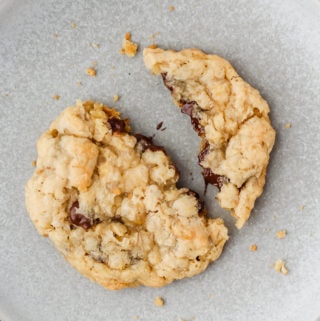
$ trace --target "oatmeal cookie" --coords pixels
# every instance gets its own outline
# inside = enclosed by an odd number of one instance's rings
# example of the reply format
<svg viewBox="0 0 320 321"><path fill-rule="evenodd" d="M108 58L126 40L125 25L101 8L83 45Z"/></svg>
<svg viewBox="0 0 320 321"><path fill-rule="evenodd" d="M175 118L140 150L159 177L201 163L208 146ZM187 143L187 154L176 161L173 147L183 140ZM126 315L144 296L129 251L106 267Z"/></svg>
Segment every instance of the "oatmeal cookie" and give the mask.
<svg viewBox="0 0 320 321"><path fill-rule="evenodd" d="M206 184L210 183L218 187L217 199L221 207L231 211L232 215L236 218L236 227L241 228L249 217L256 199L261 195L265 181L266 171L270 153L275 139L275 132L270 123L268 105L258 92L240 77L228 61L215 55L208 55L197 49L186 49L179 52L169 50L145 48L144 53L144 60L147 67L155 74L161 74L165 85L171 92L175 104L180 107L182 112L189 115L194 129L202 139L200 150L198 157Z"/></svg>
<svg viewBox="0 0 320 321"><path fill-rule="evenodd" d="M131 135L128 120L120 118L120 113L113 109L91 101L83 102L78 101L76 105L68 108L56 119L38 141L38 156L35 172L26 187L26 206L32 220L39 233L44 236L48 236L72 266L91 279L110 289L118 289L140 285L153 286L162 286L175 280L201 273L213 261L218 258L228 237L226 227L221 219L207 219L205 210L196 193L186 188L177 189L176 184L179 177L178 171L167 155L163 147L154 145L151 139L139 134Z"/></svg>

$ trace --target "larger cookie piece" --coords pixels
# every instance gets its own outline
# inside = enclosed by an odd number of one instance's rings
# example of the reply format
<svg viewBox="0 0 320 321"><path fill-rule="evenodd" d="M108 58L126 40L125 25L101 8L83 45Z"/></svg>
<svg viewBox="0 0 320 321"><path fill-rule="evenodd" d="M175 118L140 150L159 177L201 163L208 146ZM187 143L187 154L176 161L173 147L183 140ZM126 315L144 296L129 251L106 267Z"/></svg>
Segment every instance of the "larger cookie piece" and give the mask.
<svg viewBox="0 0 320 321"><path fill-rule="evenodd" d="M120 118L119 112L97 103L87 101L68 108L52 123L49 129L40 138L37 145L38 151L37 167L26 187L26 201L27 209L34 224L41 235L49 237L57 248L74 267L91 279L110 289L118 289L140 285L161 286L169 283L176 279L192 276L201 272L213 261L218 258L228 237L226 228L221 219L207 219L201 202L195 193L185 188L177 189L176 184L179 177L179 173L167 155L163 147L155 146L150 139L144 136L130 134L128 121Z"/></svg>
<svg viewBox="0 0 320 321"><path fill-rule="evenodd" d="M165 85L171 92L175 104L180 107L182 112L189 115L194 128L202 139L201 147L198 157L199 163L203 168L203 174L206 184L211 183L219 188L217 199L221 207L231 211L232 215L236 218L236 227L241 228L248 219L253 208L255 201L262 193L270 154L275 140L275 132L270 123L268 105L258 92L240 77L228 61L215 55L208 55L197 49L188 49L177 52L168 50L145 48L144 53L144 60L147 67L155 74L161 74Z"/></svg>

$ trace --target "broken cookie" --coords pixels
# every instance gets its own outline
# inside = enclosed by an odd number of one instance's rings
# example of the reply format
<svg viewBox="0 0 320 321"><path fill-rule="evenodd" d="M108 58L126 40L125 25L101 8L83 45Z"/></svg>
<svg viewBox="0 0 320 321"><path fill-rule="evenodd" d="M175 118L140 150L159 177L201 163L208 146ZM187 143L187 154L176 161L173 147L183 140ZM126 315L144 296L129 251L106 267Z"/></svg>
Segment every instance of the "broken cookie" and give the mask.
<svg viewBox="0 0 320 321"><path fill-rule="evenodd" d="M221 219L206 218L206 212L196 193L186 188L177 188L176 183L179 177L179 173L163 148L154 144L151 139L139 134L131 135L128 120L121 118L119 112L101 104L90 101L84 102L78 101L76 105L68 108L53 122L48 130L42 134L38 142L38 156L35 172L26 187L26 206L32 220L39 233L48 237L74 268L86 276L109 289L118 289L140 285L153 286L162 286L178 279L190 277L203 271L210 263L218 258L228 237L226 227Z"/></svg>
<svg viewBox="0 0 320 321"><path fill-rule="evenodd" d="M236 219L236 227L241 228L249 217L254 206L255 200L262 194L269 158L275 139L275 132L270 123L268 105L258 92L240 77L228 61L215 55L208 55L197 49L186 49L179 52L169 50L145 48L144 53L144 60L146 65L153 73L162 75L165 86L169 89L176 105L180 108L182 112L190 116L193 127L202 140L198 160L203 169L203 174L206 184L212 184L218 187L217 199L221 207L230 211Z"/></svg>

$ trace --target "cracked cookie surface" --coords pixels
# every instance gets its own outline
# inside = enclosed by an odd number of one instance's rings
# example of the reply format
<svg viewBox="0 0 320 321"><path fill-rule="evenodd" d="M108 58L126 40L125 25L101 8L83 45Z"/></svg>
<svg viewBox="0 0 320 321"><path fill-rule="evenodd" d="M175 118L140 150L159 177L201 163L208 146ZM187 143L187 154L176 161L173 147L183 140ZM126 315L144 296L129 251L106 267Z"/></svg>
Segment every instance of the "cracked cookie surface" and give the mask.
<svg viewBox="0 0 320 321"><path fill-rule="evenodd" d="M180 107L182 112L190 116L193 127L202 140L198 160L203 169L203 174L206 184L210 183L218 187L219 191L216 197L221 207L230 211L236 219L236 227L241 228L249 217L254 206L255 200L262 194L264 185L269 156L275 141L275 132L270 123L268 105L258 92L240 77L229 62L216 55L208 55L197 49L186 49L179 52L169 50L145 48L144 53L144 59L146 66L155 74L161 74L165 85L171 92L175 104Z"/></svg>
<svg viewBox="0 0 320 321"><path fill-rule="evenodd" d="M26 185L26 206L31 218L39 233L44 236L48 236L72 266L91 279L110 289L118 289L140 285L153 286L161 286L182 278L192 276L201 272L213 261L218 258L228 237L226 227L221 219L206 218L205 209L195 193L186 188L177 189L176 184L179 177L178 171L167 155L163 147L154 145L151 139L140 134L132 135L127 120L121 119L119 112L101 104L89 101L83 103L78 101L76 105L68 108L52 123L50 127L40 138L37 145L38 155L36 171Z"/></svg>

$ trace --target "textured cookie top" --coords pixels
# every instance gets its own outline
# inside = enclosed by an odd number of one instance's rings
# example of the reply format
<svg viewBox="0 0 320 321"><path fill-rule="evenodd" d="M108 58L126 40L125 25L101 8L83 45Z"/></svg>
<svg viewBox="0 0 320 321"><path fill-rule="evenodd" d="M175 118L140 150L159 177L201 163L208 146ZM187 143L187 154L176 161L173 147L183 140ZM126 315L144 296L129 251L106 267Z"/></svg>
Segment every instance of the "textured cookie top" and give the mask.
<svg viewBox="0 0 320 321"><path fill-rule="evenodd" d="M163 147L155 146L150 138L138 134L134 136L129 133L128 121L121 119L118 112L100 104L89 101L65 109L38 141L38 157L36 170L26 187L26 205L31 218L40 234L48 236L71 264L85 275L110 289L117 289L136 285L162 286L175 280L194 275L204 270L210 262L218 258L227 239L227 230L221 219L206 219L203 206L195 193L185 188L178 189L176 185L179 175L176 168L167 155Z"/></svg>
<svg viewBox="0 0 320 321"><path fill-rule="evenodd" d="M215 55L208 55L197 49L187 49L177 52L169 50L145 48L144 53L144 60L147 67L155 74L161 74L167 88L171 91L175 104L180 107L182 112L189 115L194 128L202 139L199 157L199 162L203 169L203 173L206 183L211 183L217 186L220 191L217 195L217 199L222 207L231 211L232 215L237 219L236 224L240 229L249 217L255 201L262 193L269 156L275 140L275 132L271 126L268 115L269 109L267 102L262 98L258 91L245 82L237 73L228 61Z"/></svg>

